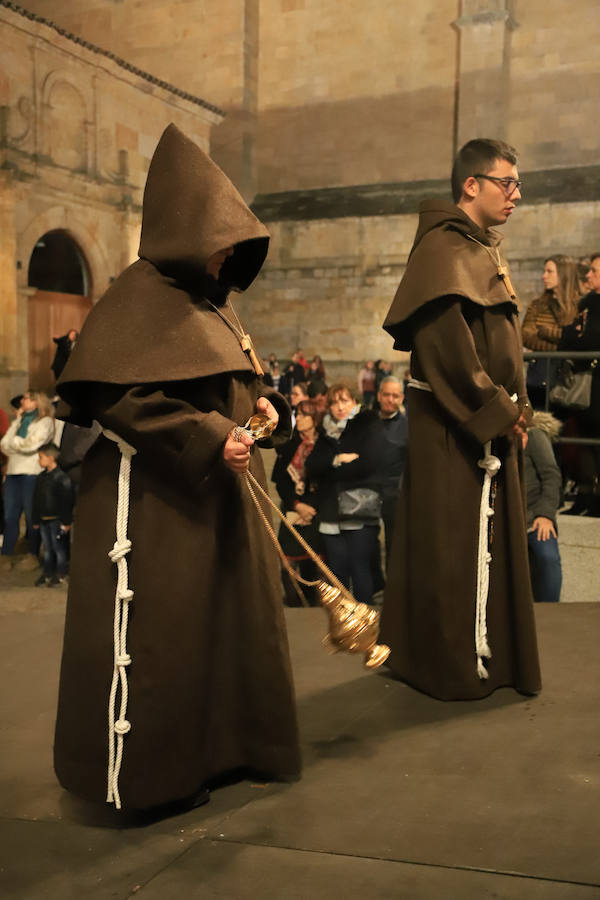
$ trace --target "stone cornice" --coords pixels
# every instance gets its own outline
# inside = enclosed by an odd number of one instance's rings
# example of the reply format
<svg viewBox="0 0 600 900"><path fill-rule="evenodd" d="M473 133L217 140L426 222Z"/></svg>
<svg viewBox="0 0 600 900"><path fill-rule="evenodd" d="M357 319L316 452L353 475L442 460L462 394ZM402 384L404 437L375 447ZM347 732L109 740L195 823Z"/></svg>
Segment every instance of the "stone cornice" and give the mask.
<svg viewBox="0 0 600 900"><path fill-rule="evenodd" d="M294 191L256 195L252 205L253 212L264 221L291 221L356 217L417 214L422 199L433 198L450 200L449 179L359 185L355 186ZM600 201L600 165L539 170L522 173L523 187L522 205Z"/></svg>
<svg viewBox="0 0 600 900"><path fill-rule="evenodd" d="M43 17L28 11L19 5L8 0L0 0L0 6L9 10L35 23L48 27L61 36L93 53L104 57L130 73L182 99L199 106L221 117L225 117L225 112L218 107L151 74L134 66L115 54L104 49L70 32L53 22Z"/></svg>

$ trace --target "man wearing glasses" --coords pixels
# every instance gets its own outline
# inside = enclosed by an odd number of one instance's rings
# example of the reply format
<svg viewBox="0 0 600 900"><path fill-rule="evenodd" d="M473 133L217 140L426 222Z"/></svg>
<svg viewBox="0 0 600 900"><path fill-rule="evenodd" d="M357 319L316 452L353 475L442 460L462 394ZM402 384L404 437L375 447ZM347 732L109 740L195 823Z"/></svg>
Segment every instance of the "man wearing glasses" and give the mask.
<svg viewBox="0 0 600 900"><path fill-rule="evenodd" d="M495 226L506 224L522 195L515 150L502 141L479 139L468 142L457 155L451 176L454 203L437 200L422 203L418 227L406 270L383 327L393 336L395 349L412 351L407 399L410 426L406 470L390 556L380 638L392 647L388 665L398 678L439 699L478 699L505 685L526 694L537 694L541 686L528 564L526 524L520 478L520 461L530 412L525 391L517 300Z"/></svg>

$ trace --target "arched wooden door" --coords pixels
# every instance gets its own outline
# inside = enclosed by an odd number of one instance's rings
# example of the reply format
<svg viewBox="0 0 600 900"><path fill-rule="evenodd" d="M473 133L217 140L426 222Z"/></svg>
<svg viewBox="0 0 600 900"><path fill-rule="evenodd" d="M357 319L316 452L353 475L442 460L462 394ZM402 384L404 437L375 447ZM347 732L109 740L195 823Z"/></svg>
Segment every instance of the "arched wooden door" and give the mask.
<svg viewBox="0 0 600 900"><path fill-rule="evenodd" d="M57 348L53 338L63 336L73 329L79 331L92 305L87 264L79 247L65 231L52 231L42 236L36 244L30 260L28 279L29 286L37 289L30 297L28 307L29 366L29 383L32 388L54 393L55 381L51 366Z"/></svg>

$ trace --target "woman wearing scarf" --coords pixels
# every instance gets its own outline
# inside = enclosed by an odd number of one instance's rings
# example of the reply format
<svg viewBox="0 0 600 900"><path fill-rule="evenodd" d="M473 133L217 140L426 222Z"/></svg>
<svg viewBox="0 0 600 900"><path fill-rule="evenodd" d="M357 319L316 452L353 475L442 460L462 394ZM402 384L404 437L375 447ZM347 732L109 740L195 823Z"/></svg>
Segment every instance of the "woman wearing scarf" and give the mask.
<svg viewBox="0 0 600 900"><path fill-rule="evenodd" d="M19 569L32 570L38 566L39 534L32 528L32 502L37 475L42 471L38 459L38 449L52 440L54 433L53 409L49 400L44 394L28 391L23 395L20 408L14 421L0 442L0 449L8 458L5 486L5 522L4 537L0 562L0 571L8 571L13 563L13 554L19 534L20 514L25 513L27 527L28 555L18 563Z"/></svg>
<svg viewBox="0 0 600 900"><path fill-rule="evenodd" d="M318 437L318 428L323 417L312 400L303 399L296 405L296 425L291 440L282 447L278 454L272 473L272 478L282 502L282 510L311 547L318 553L320 541L317 516L318 501L315 486L307 480L306 462L314 448ZM316 580L320 576L313 561L282 522L279 531L279 541L287 558L305 580ZM289 584L290 579L283 577L286 588L286 606L302 606L301 598L294 585ZM309 606L320 606L314 587L300 586L302 592Z"/></svg>
<svg viewBox="0 0 600 900"><path fill-rule="evenodd" d="M323 431L306 462L306 475L319 493L319 531L322 538L328 565L344 585L352 590L358 602L371 603L374 590L373 578L374 564L379 551L378 543L380 507L377 470L377 456L382 440L381 424L375 412L361 408L352 389L347 384L337 383L330 387L327 398L328 411L323 420ZM356 500L355 515L347 511Z"/></svg>

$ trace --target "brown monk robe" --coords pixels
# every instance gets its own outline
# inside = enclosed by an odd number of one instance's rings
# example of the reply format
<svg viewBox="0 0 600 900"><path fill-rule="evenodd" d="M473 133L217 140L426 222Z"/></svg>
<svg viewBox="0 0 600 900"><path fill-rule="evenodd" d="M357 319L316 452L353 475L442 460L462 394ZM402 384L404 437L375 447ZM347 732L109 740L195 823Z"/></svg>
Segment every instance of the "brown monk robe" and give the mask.
<svg viewBox="0 0 600 900"><path fill-rule="evenodd" d="M517 310L498 271L498 234L489 229L484 232L455 205L430 201L422 205L418 230L408 266L384 325L394 337L396 349L412 349L411 374L416 383L407 390L409 432L408 455L389 565L379 639L391 646L390 668L400 679L438 699L471 699L484 697L500 686L512 686L524 693L537 693L541 687L534 618L529 579L524 502L520 473L522 453L518 437L498 437L519 419L520 408L513 395L525 401L521 342ZM477 465L488 441L502 465L495 479L495 508L491 528L487 636L491 657L478 660L485 671L479 674L475 641L477 574L480 508L484 471Z"/></svg>
<svg viewBox="0 0 600 900"><path fill-rule="evenodd" d="M280 413L280 440L289 437L289 409L281 396L263 385L242 345L242 333L226 298L230 288L245 289L257 275L267 253L268 234L218 167L173 125L163 134L151 163L144 198L140 259L121 275L91 312L58 386L69 420L83 425L94 419L121 439L137 452L131 458L129 518L116 542L117 480L121 456L116 442L102 435L84 461L76 518L55 739L55 768L63 787L84 798L141 809L191 797L208 779L241 768L272 777L295 778L300 770L296 715L277 560L242 479L223 463L223 445L233 428L248 421L260 396L268 396ZM213 253L233 246L216 282L203 268ZM115 601L118 566L108 555L114 546L129 567ZM250 470L264 486L264 472L259 452L251 453ZM113 704L110 700L111 683L117 689ZM120 635L115 650L115 617Z"/></svg>

